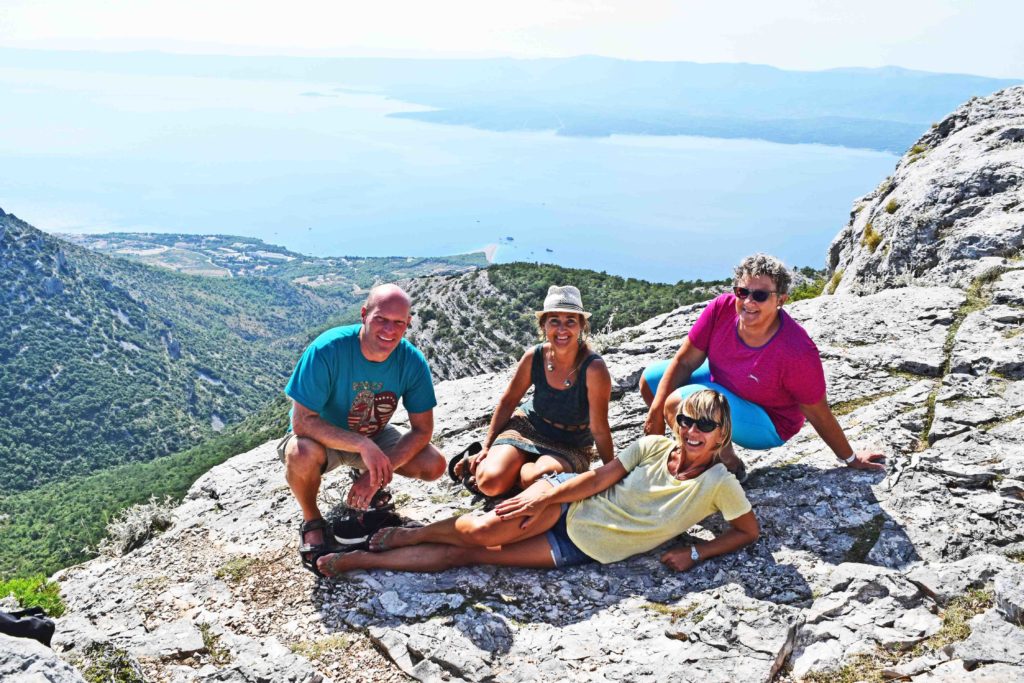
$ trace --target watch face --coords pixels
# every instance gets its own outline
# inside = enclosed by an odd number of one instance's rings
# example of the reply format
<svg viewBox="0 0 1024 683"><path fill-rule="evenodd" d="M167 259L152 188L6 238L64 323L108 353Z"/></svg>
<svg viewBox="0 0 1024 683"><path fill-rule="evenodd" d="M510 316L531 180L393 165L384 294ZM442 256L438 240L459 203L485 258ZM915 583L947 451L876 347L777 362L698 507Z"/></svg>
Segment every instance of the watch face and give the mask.
<svg viewBox="0 0 1024 683"><path fill-rule="evenodd" d="M693 561L697 561L700 559L697 550L695 546L691 546L691 558Z"/></svg>

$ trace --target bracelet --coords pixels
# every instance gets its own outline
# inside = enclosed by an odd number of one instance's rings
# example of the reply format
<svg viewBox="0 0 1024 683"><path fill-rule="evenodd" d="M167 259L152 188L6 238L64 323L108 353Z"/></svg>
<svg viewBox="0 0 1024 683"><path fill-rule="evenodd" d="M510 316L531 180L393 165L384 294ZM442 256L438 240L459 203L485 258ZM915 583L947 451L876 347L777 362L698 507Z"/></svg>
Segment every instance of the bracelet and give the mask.
<svg viewBox="0 0 1024 683"><path fill-rule="evenodd" d="M848 466L854 462L856 458L856 455L854 451L848 458L844 458L837 456L836 457L847 466Z"/></svg>

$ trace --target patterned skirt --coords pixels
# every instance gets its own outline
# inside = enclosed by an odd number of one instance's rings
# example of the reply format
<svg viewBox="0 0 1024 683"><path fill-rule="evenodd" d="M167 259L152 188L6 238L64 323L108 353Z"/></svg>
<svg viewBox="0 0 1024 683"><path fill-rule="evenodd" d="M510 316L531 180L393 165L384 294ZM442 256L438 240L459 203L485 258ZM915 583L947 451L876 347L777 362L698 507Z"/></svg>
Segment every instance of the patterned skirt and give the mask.
<svg viewBox="0 0 1024 683"><path fill-rule="evenodd" d="M550 455L563 459L569 464L570 472L580 473L590 469L590 463L598 457L594 444L580 447L565 444L540 434L523 411L517 409L492 445L510 445L526 453L530 462L542 455ZM574 437L580 436L574 433Z"/></svg>

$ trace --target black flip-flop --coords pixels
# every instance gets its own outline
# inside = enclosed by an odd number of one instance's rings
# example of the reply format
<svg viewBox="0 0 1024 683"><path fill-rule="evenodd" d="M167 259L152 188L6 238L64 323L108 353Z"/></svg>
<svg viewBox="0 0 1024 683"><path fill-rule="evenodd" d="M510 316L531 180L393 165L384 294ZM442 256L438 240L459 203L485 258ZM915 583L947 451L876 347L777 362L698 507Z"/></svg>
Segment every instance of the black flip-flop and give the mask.
<svg viewBox="0 0 1024 683"><path fill-rule="evenodd" d="M449 476L453 482L465 484L469 474L468 469L462 477L457 476L455 472L456 465L465 458L473 456L477 454L482 450L482 446L480 442L473 442L462 451L452 457L448 464L448 472Z"/></svg>

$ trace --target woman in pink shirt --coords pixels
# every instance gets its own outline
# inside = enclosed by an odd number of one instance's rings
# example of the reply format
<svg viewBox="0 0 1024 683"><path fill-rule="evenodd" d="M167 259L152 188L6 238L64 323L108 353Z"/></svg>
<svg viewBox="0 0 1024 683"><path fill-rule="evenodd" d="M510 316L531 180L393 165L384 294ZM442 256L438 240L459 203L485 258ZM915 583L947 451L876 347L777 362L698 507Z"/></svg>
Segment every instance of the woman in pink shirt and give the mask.
<svg viewBox="0 0 1024 683"><path fill-rule="evenodd" d="M804 329L783 310L791 278L784 264L770 255L756 254L743 260L736 268L733 292L720 295L705 308L672 360L652 364L645 371L640 383L640 392L650 409L643 428L646 434L663 434L666 421L677 412L681 400L695 391L710 388L725 394L732 408L733 442L756 451L780 446L799 431L806 418L839 459L848 466L863 469L883 469L881 452L854 451L828 405L823 369L817 348ZM719 455L724 464L743 480L744 466L730 446Z"/></svg>

